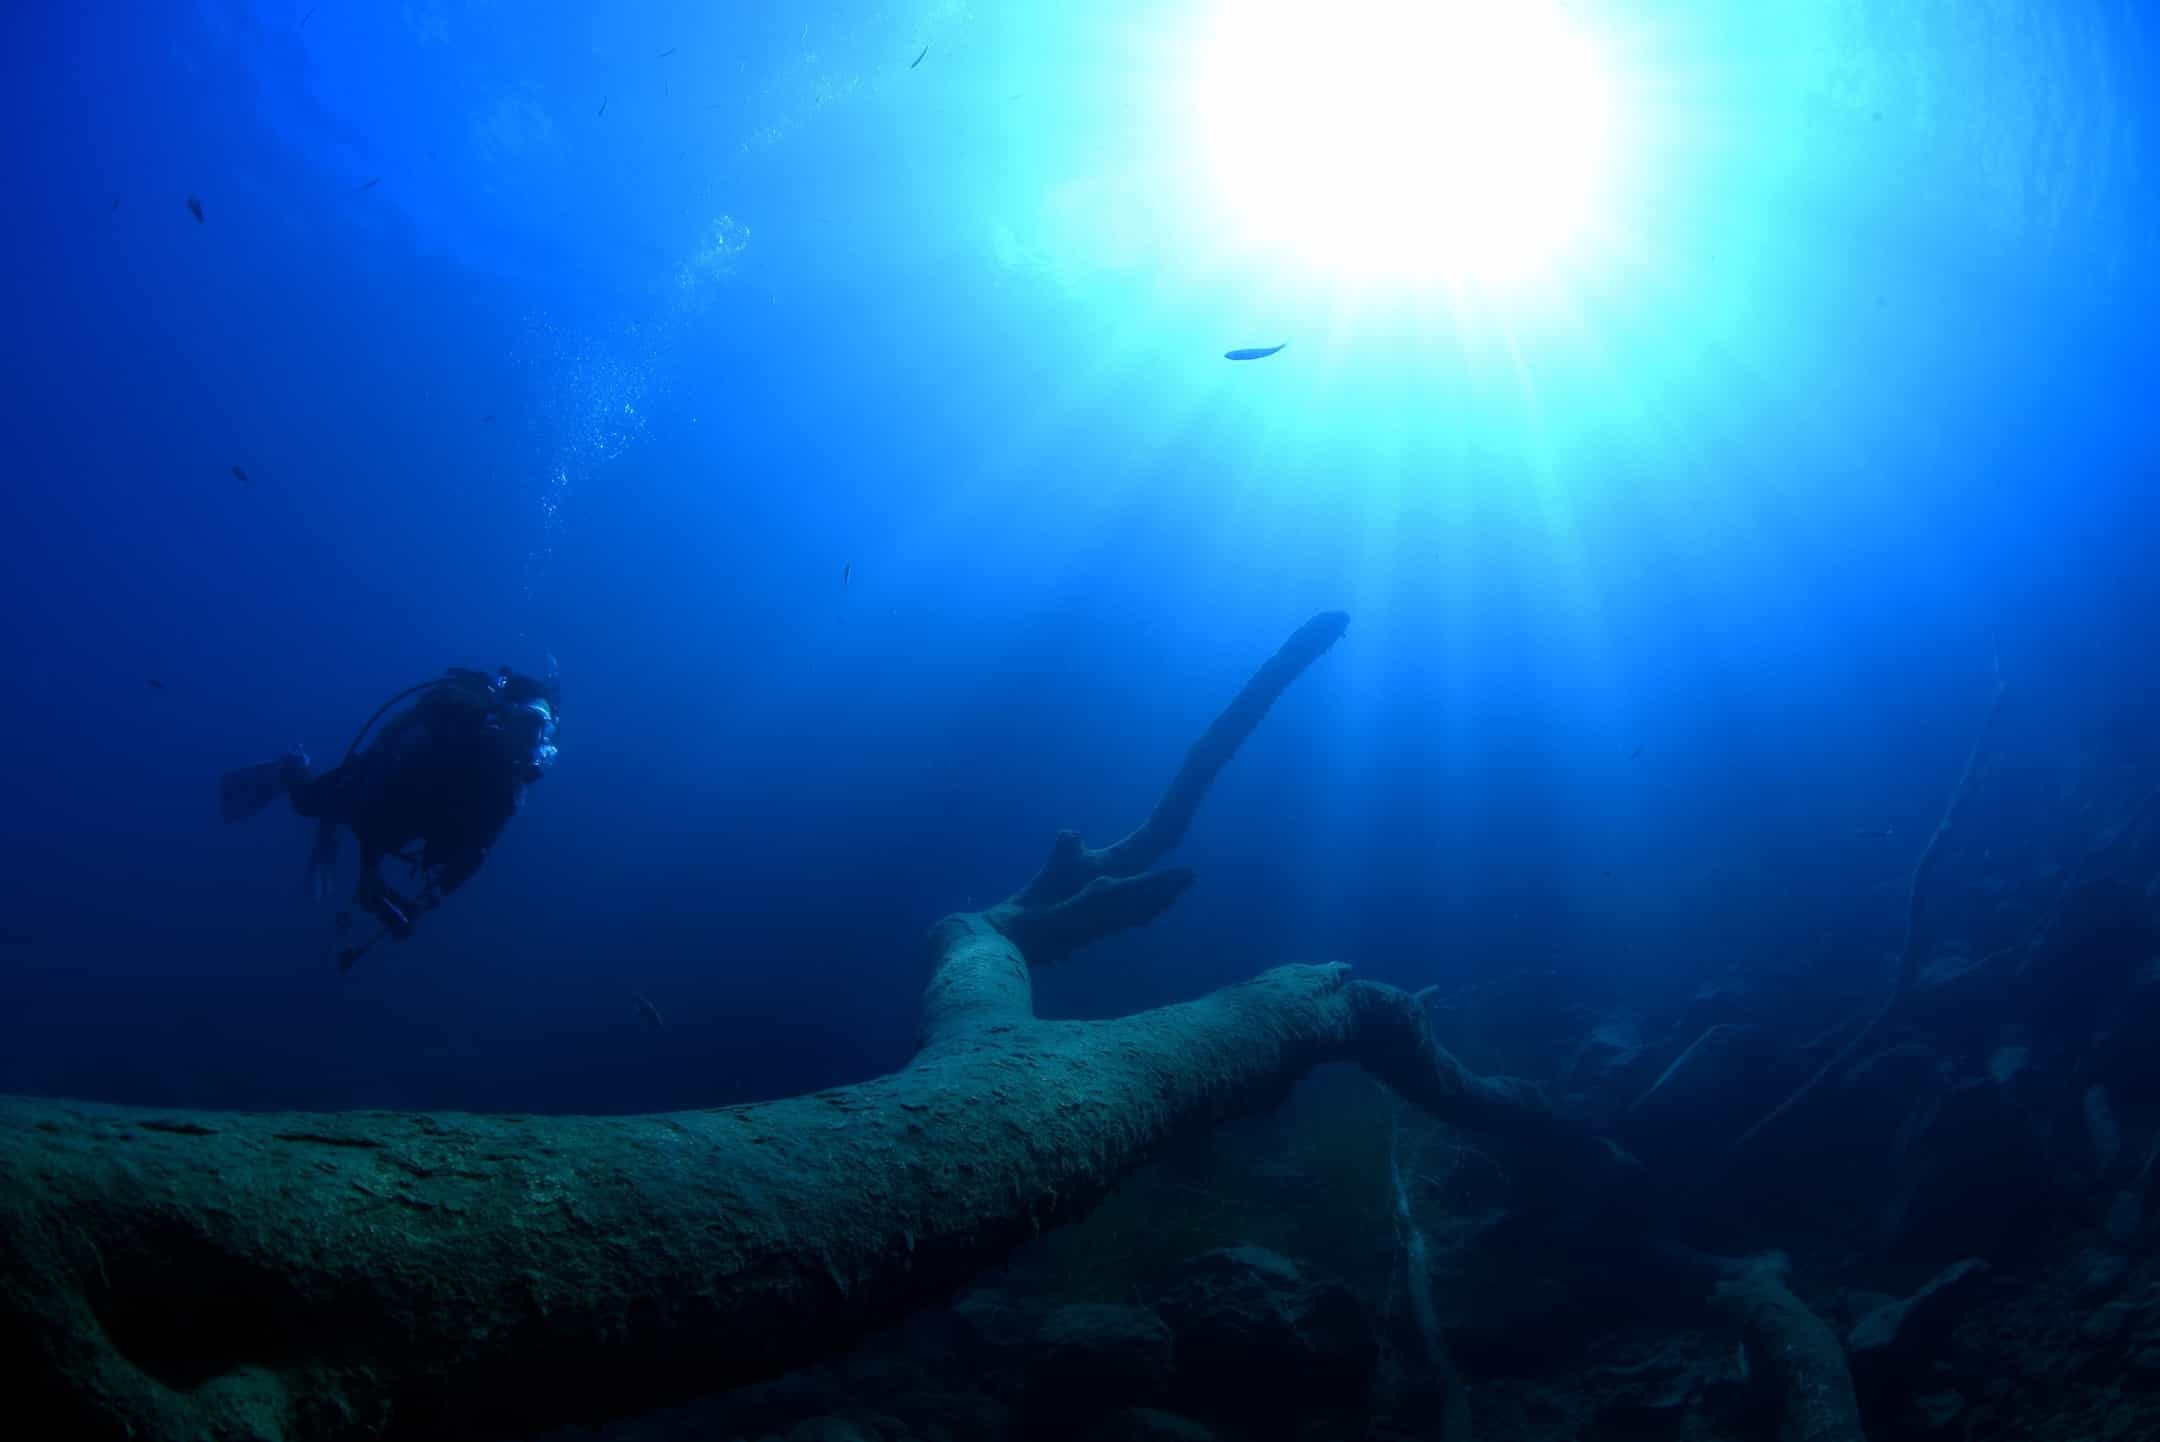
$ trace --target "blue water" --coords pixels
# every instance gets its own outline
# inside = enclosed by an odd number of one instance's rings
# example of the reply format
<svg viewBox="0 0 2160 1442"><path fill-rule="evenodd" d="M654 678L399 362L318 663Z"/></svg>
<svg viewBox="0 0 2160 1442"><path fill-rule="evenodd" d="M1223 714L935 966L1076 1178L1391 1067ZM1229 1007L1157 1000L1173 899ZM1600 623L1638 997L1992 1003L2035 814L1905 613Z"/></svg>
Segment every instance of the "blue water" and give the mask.
<svg viewBox="0 0 2160 1442"><path fill-rule="evenodd" d="M1021 885L1062 826L1106 842L1136 823L1214 709L1310 613L1349 610L1349 635L1286 698L1220 782L1180 854L1201 881L1171 915L1038 979L1045 1013L1101 1016L1192 995L1281 961L1337 958L1409 986L1551 970L1555 996L1650 992L1772 969L1861 993L1881 984L1905 873L1952 787L2001 658L2012 795L2060 795L2095 768L2160 773L2154 521L2158 36L2134 4L1585 7L1625 53L1644 134L1614 253L1522 305L1344 287L1242 248L1177 177L1177 66L1162 5L210 4L18 6L5 19L7 483L1 487L0 1089L174 1105L619 1110L770 1097L859 1078L907 1058L931 921ZM451 665L540 669L552 653L565 679L562 757L477 878L406 942L338 973L329 905L302 895L303 823L218 824L215 776L296 742L332 757L378 701ZM1231 365L1222 352L1290 338L1279 356Z"/></svg>

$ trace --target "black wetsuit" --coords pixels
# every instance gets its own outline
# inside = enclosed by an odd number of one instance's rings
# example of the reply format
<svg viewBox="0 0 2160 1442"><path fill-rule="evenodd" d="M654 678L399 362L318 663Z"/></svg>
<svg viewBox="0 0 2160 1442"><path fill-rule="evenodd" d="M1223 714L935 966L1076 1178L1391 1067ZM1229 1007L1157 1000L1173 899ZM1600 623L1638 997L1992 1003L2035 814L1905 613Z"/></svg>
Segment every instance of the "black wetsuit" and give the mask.
<svg viewBox="0 0 2160 1442"><path fill-rule="evenodd" d="M362 848L359 901L398 936L406 933L418 911L428 909L474 874L521 803L526 778L521 769L529 753L492 719L499 699L482 678L450 680L426 690L413 707L390 720L367 747L333 770L297 782L289 793L299 815L352 830ZM378 868L385 855L413 862L424 881L418 898L404 898L383 883Z"/></svg>

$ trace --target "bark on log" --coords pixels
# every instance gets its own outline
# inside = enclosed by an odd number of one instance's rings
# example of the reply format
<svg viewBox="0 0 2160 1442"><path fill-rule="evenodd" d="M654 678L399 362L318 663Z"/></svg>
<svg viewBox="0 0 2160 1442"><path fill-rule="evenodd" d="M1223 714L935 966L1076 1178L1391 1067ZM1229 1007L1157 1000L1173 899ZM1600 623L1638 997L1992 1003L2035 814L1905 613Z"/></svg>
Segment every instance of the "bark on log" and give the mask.
<svg viewBox="0 0 2160 1442"><path fill-rule="evenodd" d="M951 1292L1042 1229L1080 1217L1172 1135L1271 1107L1304 1071L1329 1060L1356 1061L1434 1117L1485 1133L1580 1187L1625 1170L1624 1157L1556 1117L1533 1087L1470 1073L1433 1042L1421 999L1329 965L1284 967L1201 999L1113 1021L1056 1023L1034 1017L1028 965L1161 912L1191 878L1144 870L1175 844L1212 779L1282 688L1341 634L1344 618L1326 615L1296 634L1197 744L1150 821L1120 844L1094 852L1063 836L1043 872L1008 903L937 924L920 1053L900 1072L850 1087L762 1104L634 1117L189 1113L33 1099L0 1099L0 1355L29 1374L9 1411L72 1439L504 1438L666 1406L814 1361Z"/></svg>

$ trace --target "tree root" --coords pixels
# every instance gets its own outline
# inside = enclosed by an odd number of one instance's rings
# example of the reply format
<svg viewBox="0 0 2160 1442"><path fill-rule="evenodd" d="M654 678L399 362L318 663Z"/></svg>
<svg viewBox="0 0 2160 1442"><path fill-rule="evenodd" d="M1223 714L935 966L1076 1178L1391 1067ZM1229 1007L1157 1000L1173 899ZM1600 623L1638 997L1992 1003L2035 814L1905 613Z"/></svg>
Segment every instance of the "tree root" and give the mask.
<svg viewBox="0 0 2160 1442"><path fill-rule="evenodd" d="M1905 926L1898 967L1889 995L1845 1045L1814 1074L1731 1143L1726 1152L1726 1162L1736 1162L1756 1150L1783 1123L1813 1099L1827 1083L1842 1075L1852 1062L1868 1054L1864 1049L1895 1020L1917 981L1925 954L1920 922L1928 886L1941 855L1944 839L1953 831L1968 802L2006 693L1997 657L1992 694L1955 788L1908 881Z"/></svg>
<svg viewBox="0 0 2160 1442"><path fill-rule="evenodd" d="M1435 1044L1419 1000L1331 965L1284 967L1197 1000L1112 1021L1055 1023L1034 1017L1028 966L1161 912L1190 878L1143 871L1176 844L1210 782L1282 689L1343 632L1342 616L1321 616L1296 633L1199 741L1148 822L1118 845L1092 852L1068 833L1030 886L987 912L950 916L933 929L921 1051L898 1073L831 1091L755 1105L634 1117L186 1113L31 1099L0 1099L0 1354L28 1367L29 1389L10 1408L79 1439L503 1438L670 1405L812 1362L951 1292L1041 1230L1080 1217L1172 1136L1272 1107L1303 1072L1326 1061L1355 1061L1435 1118L1479 1132L1582 1190L1612 1179L1626 1159L1557 1118L1533 1087L1471 1073Z"/></svg>

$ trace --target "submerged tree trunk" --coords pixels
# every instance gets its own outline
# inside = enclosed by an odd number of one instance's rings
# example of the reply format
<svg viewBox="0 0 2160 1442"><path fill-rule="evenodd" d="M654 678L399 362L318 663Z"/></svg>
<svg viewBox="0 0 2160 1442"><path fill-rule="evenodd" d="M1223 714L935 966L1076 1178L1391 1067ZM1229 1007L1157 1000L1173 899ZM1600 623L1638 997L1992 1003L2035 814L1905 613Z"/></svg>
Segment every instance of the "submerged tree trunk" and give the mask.
<svg viewBox="0 0 2160 1442"><path fill-rule="evenodd" d="M899 1073L832 1091L756 1105L633 1117L185 1113L29 1099L0 1099L0 1354L31 1379L9 1408L69 1437L202 1439L501 1438L678 1403L816 1360L949 1293L1045 1228L1080 1217L1172 1135L1270 1107L1311 1066L1356 1061L1433 1116L1496 1137L1545 1169L1579 1181L1612 1173L1625 1159L1556 1118L1530 1086L1472 1075L1432 1042L1421 997L1349 977L1341 965L1284 967L1198 1000L1108 1022L1047 1022L1034 1017L1028 967L1160 914L1191 880L1185 871L1148 871L1181 837L1210 782L1282 689L1341 635L1346 619L1330 613L1299 630L1200 739L1150 819L1122 843L1095 851L1062 834L1041 873L1011 900L935 927L921 1050Z"/></svg>

